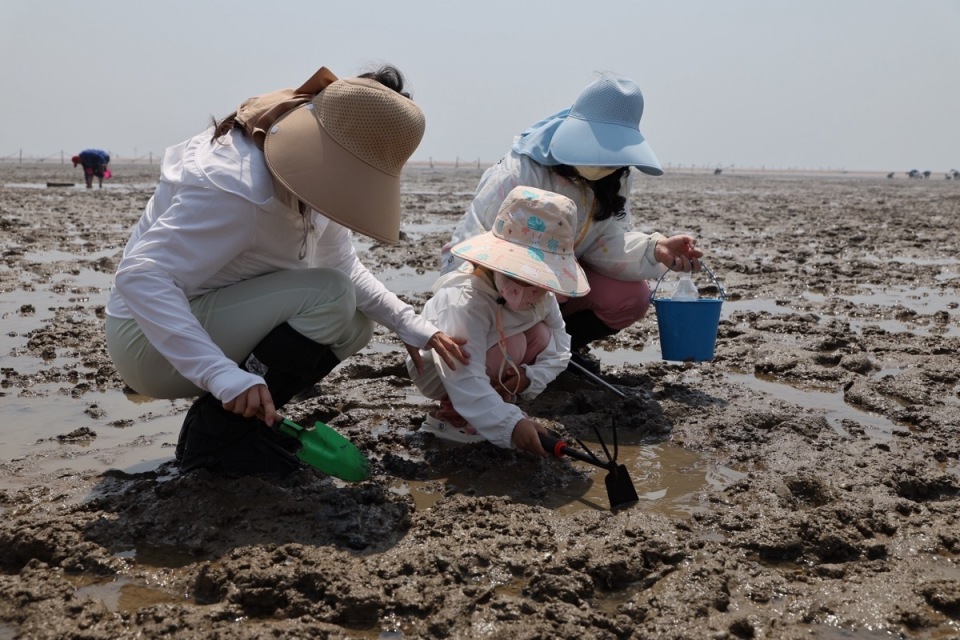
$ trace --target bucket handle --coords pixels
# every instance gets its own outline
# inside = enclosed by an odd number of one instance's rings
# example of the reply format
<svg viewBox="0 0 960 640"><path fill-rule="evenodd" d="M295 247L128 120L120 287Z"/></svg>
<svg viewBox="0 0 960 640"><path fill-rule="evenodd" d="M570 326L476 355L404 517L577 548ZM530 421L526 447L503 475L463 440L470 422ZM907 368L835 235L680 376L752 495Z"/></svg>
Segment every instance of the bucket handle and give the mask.
<svg viewBox="0 0 960 640"><path fill-rule="evenodd" d="M703 261L699 261L700 268L707 273L713 281L719 292L719 300L726 300L726 291L713 273ZM657 291L664 277L669 273L673 272L673 269L666 269L658 279L657 282L650 295L651 303L654 299Z"/></svg>

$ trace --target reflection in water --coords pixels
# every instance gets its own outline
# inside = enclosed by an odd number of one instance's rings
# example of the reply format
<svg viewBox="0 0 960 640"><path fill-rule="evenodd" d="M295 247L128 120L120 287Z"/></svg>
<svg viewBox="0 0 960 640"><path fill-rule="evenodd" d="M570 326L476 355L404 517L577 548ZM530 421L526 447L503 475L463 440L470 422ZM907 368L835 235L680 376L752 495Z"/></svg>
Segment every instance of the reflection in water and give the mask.
<svg viewBox="0 0 960 640"><path fill-rule="evenodd" d="M641 501L635 508L656 512L669 517L685 519L702 510L700 495L701 491L721 489L746 475L715 463L697 453L668 442L652 444L625 444L620 442L617 460L626 467ZM417 509L428 509L443 497L445 485L453 485L458 492L507 496L520 503L540 505L564 513L570 513L585 509L608 510L609 504L605 482L606 470L566 458L546 460L542 464L571 464L585 473L585 478L557 488L543 496L532 497L524 493L527 477L536 471L537 461L532 460L507 467L491 469L482 472L470 471L456 473L426 481L397 480L392 487L393 492L413 497Z"/></svg>
<svg viewBox="0 0 960 640"><path fill-rule="evenodd" d="M850 437L843 425L844 421L852 421L862 425L867 436L877 441L888 442L894 432L907 430L882 416L858 410L845 402L842 389L832 393L804 390L788 385L762 379L753 375L728 373L724 376L730 380L787 402L799 405L807 409L825 412L825 419L839 436Z"/></svg>
<svg viewBox="0 0 960 640"><path fill-rule="evenodd" d="M128 578L96 578L88 576L81 576L71 579L76 585L75 597L79 600L87 599L101 602L104 607L113 612L131 613L152 605L174 603L178 601L177 597L162 590L139 584Z"/></svg>
<svg viewBox="0 0 960 640"><path fill-rule="evenodd" d="M84 183L81 181L65 186L59 186L59 183L50 185L46 183L3 183L2 186L6 188L29 189L54 189L58 191L67 191L74 190L86 192L86 188ZM139 191L153 191L156 187L156 183L114 183L110 184L104 182L102 189L116 193L133 193ZM93 196L100 190L99 186L88 193Z"/></svg>
<svg viewBox="0 0 960 640"><path fill-rule="evenodd" d="M38 263L47 264L57 262L75 262L79 259L92 262L106 257L111 257L121 254L120 250L113 248L94 252L87 252L81 249L74 251L47 250L39 251L31 251L23 254L23 259L27 262L33 264ZM84 282L89 278L82 278L79 274L70 280L75 280L78 286L90 286L91 282ZM99 275L112 280L113 273L94 272L94 280L102 280Z"/></svg>

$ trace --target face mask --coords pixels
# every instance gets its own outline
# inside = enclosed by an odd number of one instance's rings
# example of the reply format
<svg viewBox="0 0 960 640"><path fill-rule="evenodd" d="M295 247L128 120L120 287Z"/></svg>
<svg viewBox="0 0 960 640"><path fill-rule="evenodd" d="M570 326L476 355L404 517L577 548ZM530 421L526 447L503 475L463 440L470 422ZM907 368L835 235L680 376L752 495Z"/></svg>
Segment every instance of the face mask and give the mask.
<svg viewBox="0 0 960 640"><path fill-rule="evenodd" d="M589 181L596 181L608 176L620 169L620 167L598 166L576 166L574 167L579 175Z"/></svg>
<svg viewBox="0 0 960 640"><path fill-rule="evenodd" d="M520 311L534 307L546 294L546 290L540 287L534 286L525 286L511 279L504 274L495 271L494 276L496 288L505 301L507 307L514 311Z"/></svg>

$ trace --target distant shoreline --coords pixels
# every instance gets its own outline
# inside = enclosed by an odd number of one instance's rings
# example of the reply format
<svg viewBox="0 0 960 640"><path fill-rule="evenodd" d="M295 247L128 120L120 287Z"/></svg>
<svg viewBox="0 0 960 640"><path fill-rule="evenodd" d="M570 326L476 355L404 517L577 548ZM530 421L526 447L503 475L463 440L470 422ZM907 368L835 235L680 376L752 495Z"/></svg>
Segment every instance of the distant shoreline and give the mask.
<svg viewBox="0 0 960 640"><path fill-rule="evenodd" d="M805 169L801 168L773 169L761 167L736 167L722 168L718 175L714 166L687 166L664 166L665 175L715 175L719 178L726 176L793 176L886 178L892 173L892 179L903 180L909 179L908 170L883 171L875 170L851 170L827 168L823 169ZM408 161L407 166L418 169L431 168L438 170L484 170L493 164L477 160L469 161L419 161ZM62 162L58 159L30 158L0 157L0 166L11 166L15 165L56 167L61 165L70 166L69 160ZM129 158L118 157L113 159L112 166L132 165L139 166L160 166L160 156ZM933 171L927 180L945 180L948 171Z"/></svg>
<svg viewBox="0 0 960 640"><path fill-rule="evenodd" d="M815 169L776 169L744 167L722 169L721 173L716 174L713 167L669 167L664 167L665 175L714 175L721 179L726 176L789 176L886 178L892 172L873 170ZM439 162L409 161L407 166L419 169L430 168L438 170L478 170L477 162L468 163L462 162ZM908 171L893 171L893 179L909 179ZM946 172L933 172L928 180L943 180ZM484 170L491 165L480 162L479 170Z"/></svg>

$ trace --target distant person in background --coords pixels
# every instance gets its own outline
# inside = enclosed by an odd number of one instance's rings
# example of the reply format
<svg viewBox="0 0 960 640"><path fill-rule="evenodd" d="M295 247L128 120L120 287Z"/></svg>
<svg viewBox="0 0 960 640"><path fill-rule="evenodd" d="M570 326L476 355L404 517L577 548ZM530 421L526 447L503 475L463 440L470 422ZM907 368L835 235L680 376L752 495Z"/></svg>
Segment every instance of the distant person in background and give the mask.
<svg viewBox="0 0 960 640"><path fill-rule="evenodd" d="M589 353L589 343L615 334L643 317L649 306L650 290L645 280L658 278L667 268L683 271L698 270L701 253L694 238L686 235L665 236L634 231L628 204L631 186L631 166L651 176L663 175L661 166L639 129L644 103L640 89L632 80L606 73L583 90L572 106L537 122L515 139L511 151L483 174L473 200L441 253L441 274L455 270L462 261L451 251L457 243L490 230L507 193L520 184L565 195L577 204L576 258L588 276L590 291L586 296L566 300L559 296L567 333L571 336L572 361L595 373L600 373L600 361Z"/></svg>
<svg viewBox="0 0 960 640"><path fill-rule="evenodd" d="M83 167L86 185L88 189L92 188L93 180L95 176L98 180L98 185L102 190L103 180L105 177L110 178L110 173L108 167L110 160L109 154L105 151L98 149L87 149L72 157L73 166L76 167L79 163Z"/></svg>

